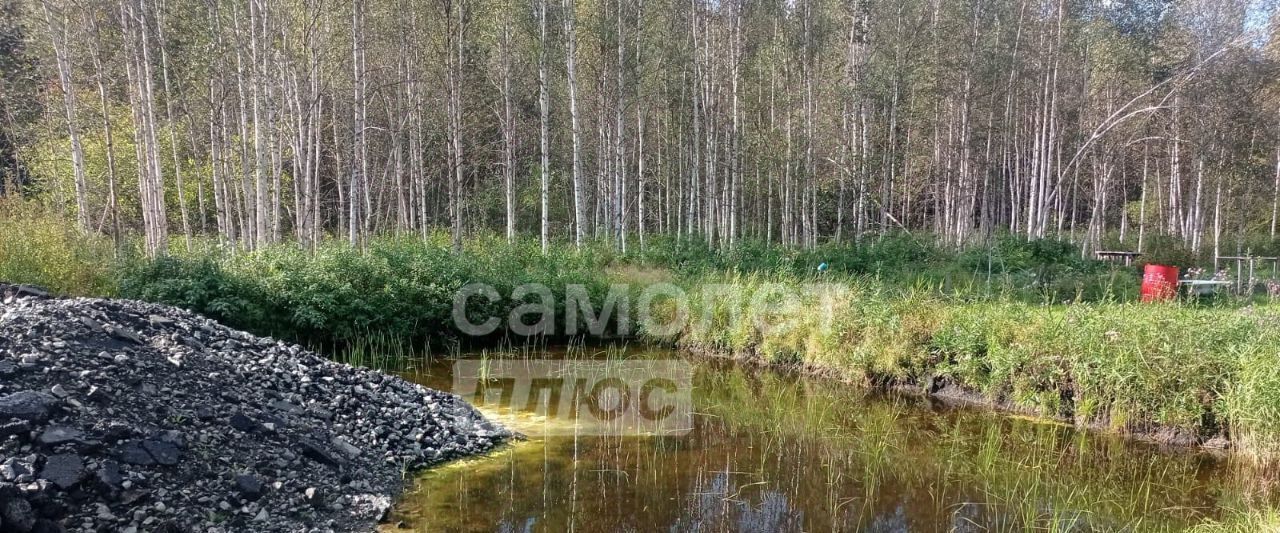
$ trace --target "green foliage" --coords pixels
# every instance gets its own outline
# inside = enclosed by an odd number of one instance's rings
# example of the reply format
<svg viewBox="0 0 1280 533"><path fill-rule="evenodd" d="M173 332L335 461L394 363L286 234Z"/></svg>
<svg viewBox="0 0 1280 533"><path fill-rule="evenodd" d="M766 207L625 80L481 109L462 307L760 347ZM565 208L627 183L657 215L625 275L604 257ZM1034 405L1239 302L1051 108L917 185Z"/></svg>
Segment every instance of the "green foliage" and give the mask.
<svg viewBox="0 0 1280 533"><path fill-rule="evenodd" d="M1166 236L1148 236L1143 248L1143 254L1138 260L1138 265L1155 264L1177 266L1184 269L1191 266L1208 264L1212 263L1212 253L1202 254L1190 249L1179 239Z"/></svg>
<svg viewBox="0 0 1280 533"><path fill-rule="evenodd" d="M513 289L524 284L542 284L553 292L557 317L563 317L566 286L582 284L593 302L603 301L609 286L601 265L610 257L590 248L579 252L560 245L544 257L536 243L527 240L512 244L495 237L478 237L468 241L462 253L453 252L446 236L438 235L426 240L411 236L392 236L372 240L363 252L337 240L323 243L312 254L289 244L236 254L207 252L129 264L122 274L121 293L127 297L167 303L199 312L233 326L318 344L344 343L374 335L417 341L457 335L452 314L455 294L465 285L477 283L492 286L501 297L495 302L479 296L470 299L467 308L474 323L489 317L507 317L518 304L536 300L533 295L518 301L510 299Z"/></svg>
<svg viewBox="0 0 1280 533"><path fill-rule="evenodd" d="M1189 530L1193 533L1251 533L1280 531L1280 511L1272 508L1259 507L1240 510L1232 513L1226 518L1222 520L1208 521L1197 525Z"/></svg>
<svg viewBox="0 0 1280 533"><path fill-rule="evenodd" d="M919 238L906 234L893 234L861 245L829 242L812 249L803 249L775 246L759 240L746 240L732 247L722 248L713 247L701 239L679 239L668 236L652 237L644 251L632 255L629 259L652 265L662 266L686 274L697 274L709 272L768 273L774 274L805 275L816 274L818 264L828 263L832 272L851 274L890 274L932 262L945 257L932 240Z"/></svg>
<svg viewBox="0 0 1280 533"><path fill-rule="evenodd" d="M76 229L74 221L50 215L46 206L16 199L0 199L0 280L15 283L28 283L42 286L59 293L92 296L109 296L115 294L115 281L112 266L117 258L112 242L99 236L84 235Z"/></svg>
<svg viewBox="0 0 1280 533"><path fill-rule="evenodd" d="M277 326L267 320L270 314L263 304L255 298L252 283L233 276L211 257L205 257L186 260L173 257L162 257L155 260L130 262L122 267L120 294L127 298L164 303L199 312L233 327L262 331L264 325L272 329Z"/></svg>
<svg viewBox="0 0 1280 533"><path fill-rule="evenodd" d="M938 376L995 401L1031 411L1133 430L1162 425L1204 435L1227 430L1242 444L1266 454L1280 438L1280 378L1273 368L1280 311L1268 305L1239 309L1224 306L1136 305L1137 272L1084 259L1075 247L1058 241L1000 238L993 245L954 252L904 234L857 246L826 245L807 251L746 242L730 250L714 249L699 241L652 238L644 249L621 255L606 241L576 249L560 242L544 255L536 240L476 236L455 253L446 234L379 237L360 250L339 241L324 241L313 251L286 244L238 252L199 238L192 253L174 243L168 256L148 261L100 237L82 235L45 206L11 201L0 205L0 280L41 285L65 294L127 297L181 306L242 329L341 350L354 360L377 360L386 346L408 355L415 345L458 337L452 314L454 297L463 286L480 282L496 289L499 299L471 298L467 307L474 320L507 316L522 303L536 301L536 295L513 300L512 289L525 284L542 284L551 291L557 323L565 318L566 287L580 284L598 310L615 281L675 281L689 289L693 322L678 334L650 339L699 349L754 354L774 363L823 367L856 379L922 384ZM738 303L764 297L771 305L747 310L701 291L718 284ZM788 328L761 329L756 325L789 316ZM778 299L766 292L779 287L801 298ZM820 281L826 292L809 294L799 289ZM490 338L468 340L484 343L501 342L504 328ZM815 271L821 261L832 266L826 275ZM546 335L564 338L564 325ZM1077 305L1044 305L1065 300Z"/></svg>
<svg viewBox="0 0 1280 533"><path fill-rule="evenodd" d="M806 292L805 280L785 277L707 276L698 285L728 284L741 302L752 302L752 295L779 287L794 297L775 310L733 304L693 291L690 315L711 317L659 340L693 349L754 355L764 360L825 369L857 382L928 386L938 378L994 403L1050 417L1062 417L1084 424L1109 426L1117 430L1147 432L1166 427L1194 436L1232 435L1237 445L1261 456L1276 457L1280 433L1280 375L1273 364L1277 356L1275 325L1280 323L1280 307L1233 308L1113 303L1042 305L1001 299L968 301L928 291L887 287L870 280L854 280L825 287L822 293ZM788 318L784 327L756 327L774 311ZM1032 245L1032 251L1060 253L1059 247Z"/></svg>
<svg viewBox="0 0 1280 533"><path fill-rule="evenodd" d="M817 266L827 262L829 270L825 277L839 279L853 277L866 278L897 287L926 289L957 296L1002 296L1030 302L1128 300L1136 297L1138 285L1137 271L1085 258L1078 247L1065 241L1050 239L1028 240L1023 236L1009 235L997 237L991 245L976 244L958 250L939 246L932 238L900 233L861 243L826 243L812 249L798 249L775 246L756 240L746 240L731 248L716 248L699 239L651 238L644 251L631 253L622 260L654 267L668 268L690 280L709 274L722 273L757 274L809 278L818 278Z"/></svg>
<svg viewBox="0 0 1280 533"><path fill-rule="evenodd" d="M125 104L109 105L108 112L114 133L110 145L101 127L80 127L79 136L84 154L86 185L89 191L88 201L95 217L106 214L111 166L108 157L108 148L113 149L116 205L122 225L127 228L140 227L142 219L139 194L137 150L130 107ZM44 118L46 123L32 133L30 141L21 147L21 159L28 164L34 183L32 193L40 193L41 200L62 210L75 210L74 173L70 157L71 143L61 113L49 113ZM168 219L178 224L181 219L180 196L187 200L187 207L193 222L201 218L198 201L200 180L192 177L203 176L206 181L212 172L211 163L182 156L177 167L173 158L171 140L177 140L180 155L184 149L183 140L190 136L181 126L161 125L161 130L156 132L162 173L170 179L165 180L165 198ZM174 176L179 169L187 178L181 195ZM95 102L99 99L95 93L85 92L79 96L82 102ZM88 110L95 126L100 123L100 110L96 107ZM203 214L208 219L214 218L210 201L204 206L211 210ZM285 186L290 184L287 170L283 178Z"/></svg>

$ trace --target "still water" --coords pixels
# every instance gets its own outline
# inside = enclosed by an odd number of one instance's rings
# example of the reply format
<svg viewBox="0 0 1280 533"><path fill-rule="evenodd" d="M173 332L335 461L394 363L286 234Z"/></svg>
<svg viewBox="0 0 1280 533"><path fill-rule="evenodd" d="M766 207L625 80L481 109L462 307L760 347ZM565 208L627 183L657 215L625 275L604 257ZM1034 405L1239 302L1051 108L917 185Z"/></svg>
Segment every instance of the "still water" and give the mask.
<svg viewBox="0 0 1280 533"><path fill-rule="evenodd" d="M925 399L872 394L847 384L691 356L693 414L686 434L625 436L557 435L519 441L486 457L460 462L420 474L398 506L395 517L418 531L586 532L643 531L1056 531L1175 530L1249 506L1272 503L1269 478L1231 460L1199 451L1175 450L983 410L942 406ZM538 435L554 420L518 409L483 409L517 431ZM440 361L404 373L406 377L428 386L450 390L454 362ZM607 357L634 360L681 359L677 353L647 350L613 351Z"/></svg>

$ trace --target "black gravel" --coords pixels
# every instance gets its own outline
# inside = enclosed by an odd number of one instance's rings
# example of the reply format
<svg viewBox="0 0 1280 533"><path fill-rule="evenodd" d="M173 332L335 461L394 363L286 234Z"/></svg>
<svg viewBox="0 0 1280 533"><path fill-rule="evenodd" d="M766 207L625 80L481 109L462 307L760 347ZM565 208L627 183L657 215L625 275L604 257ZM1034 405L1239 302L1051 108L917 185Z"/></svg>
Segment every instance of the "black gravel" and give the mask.
<svg viewBox="0 0 1280 533"><path fill-rule="evenodd" d="M511 435L488 420L459 398L373 371L333 363L300 347L236 331L184 310L134 301L51 298L38 289L0 284L0 532L109 531L116 532L371 531L385 516L404 485L406 472L489 450Z"/></svg>

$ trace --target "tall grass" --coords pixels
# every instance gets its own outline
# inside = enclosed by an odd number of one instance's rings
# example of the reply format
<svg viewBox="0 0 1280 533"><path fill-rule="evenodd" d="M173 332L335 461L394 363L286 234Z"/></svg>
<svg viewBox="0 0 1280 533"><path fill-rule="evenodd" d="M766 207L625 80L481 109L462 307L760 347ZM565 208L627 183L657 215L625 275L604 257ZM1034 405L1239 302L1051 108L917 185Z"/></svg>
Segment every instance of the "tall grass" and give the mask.
<svg viewBox="0 0 1280 533"><path fill-rule="evenodd" d="M748 239L731 248L715 248L698 239L679 239L661 236L652 238L644 250L633 250L621 259L631 263L670 269L693 281L708 275L731 274L818 278L818 265L827 263L829 275L858 277L897 287L926 287L941 294L962 297L999 297L1032 302L1133 300L1137 297L1136 267L1122 267L1085 258L1079 248L1063 241L1051 239L1026 240L1023 236L1005 235L959 248L943 246L927 235L892 234L858 244L829 242L813 248L788 248Z"/></svg>
<svg viewBox="0 0 1280 533"><path fill-rule="evenodd" d="M720 371L698 373L695 383L699 414L715 421L700 430L725 426L731 434L759 436L769 447L763 460L806 458L810 463L788 464L788 468L813 468L800 476L820 477L837 499L855 506L887 501L924 513L910 494L926 491L936 503L935 516L950 517L957 530L1016 531L1143 531L1176 530L1214 518L1228 530L1205 527L1207 531L1246 531L1245 524L1263 523L1270 502L1265 496L1245 501L1246 481L1271 477L1244 463L1234 463L1226 470L1206 476L1204 458L1191 454L1166 455L1147 447L1135 447L1120 439L1069 431L1060 424L1035 423L973 410L931 410L915 400L866 394L865 390L826 386L779 372L756 373L741 367L713 365ZM1238 516L1228 510L1218 517L1219 509L1260 509ZM842 483L831 478L833 472L853 473Z"/></svg>
<svg viewBox="0 0 1280 533"><path fill-rule="evenodd" d="M76 229L74 220L49 215L46 207L40 204L13 199L0 198L0 281L35 284L63 294L109 296L116 292L115 266L118 258L112 242L104 237L87 235Z"/></svg>
<svg viewBox="0 0 1280 533"><path fill-rule="evenodd" d="M1275 533L1280 532L1280 511L1273 509L1250 509L1237 512L1222 520L1209 521L1197 525L1189 530L1193 533Z"/></svg>
<svg viewBox="0 0 1280 533"><path fill-rule="evenodd" d="M1236 445L1261 456L1280 457L1280 328L1280 307L1225 308L1124 303L1045 305L1006 300L959 301L927 291L889 288L866 281L848 280L811 289L795 278L736 275L705 280L716 292L693 291L689 325L675 334L650 338L690 349L740 355L780 364L807 366L835 373L851 381L884 386L906 385L927 389L949 386L951 391L1016 410L1124 432L1155 433L1193 442L1229 435ZM765 292L794 295L763 306Z"/></svg>

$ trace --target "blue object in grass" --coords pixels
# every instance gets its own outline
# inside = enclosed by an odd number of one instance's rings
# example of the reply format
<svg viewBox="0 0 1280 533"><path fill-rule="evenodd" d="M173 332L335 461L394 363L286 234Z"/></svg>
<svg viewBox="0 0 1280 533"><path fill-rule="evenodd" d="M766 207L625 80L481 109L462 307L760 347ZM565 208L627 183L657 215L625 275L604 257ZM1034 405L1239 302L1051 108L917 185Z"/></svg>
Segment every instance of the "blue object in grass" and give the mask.
<svg viewBox="0 0 1280 533"><path fill-rule="evenodd" d="M827 272L829 268L829 267L828 263L824 262L822 262L818 267L818 271L821 273Z"/></svg>

